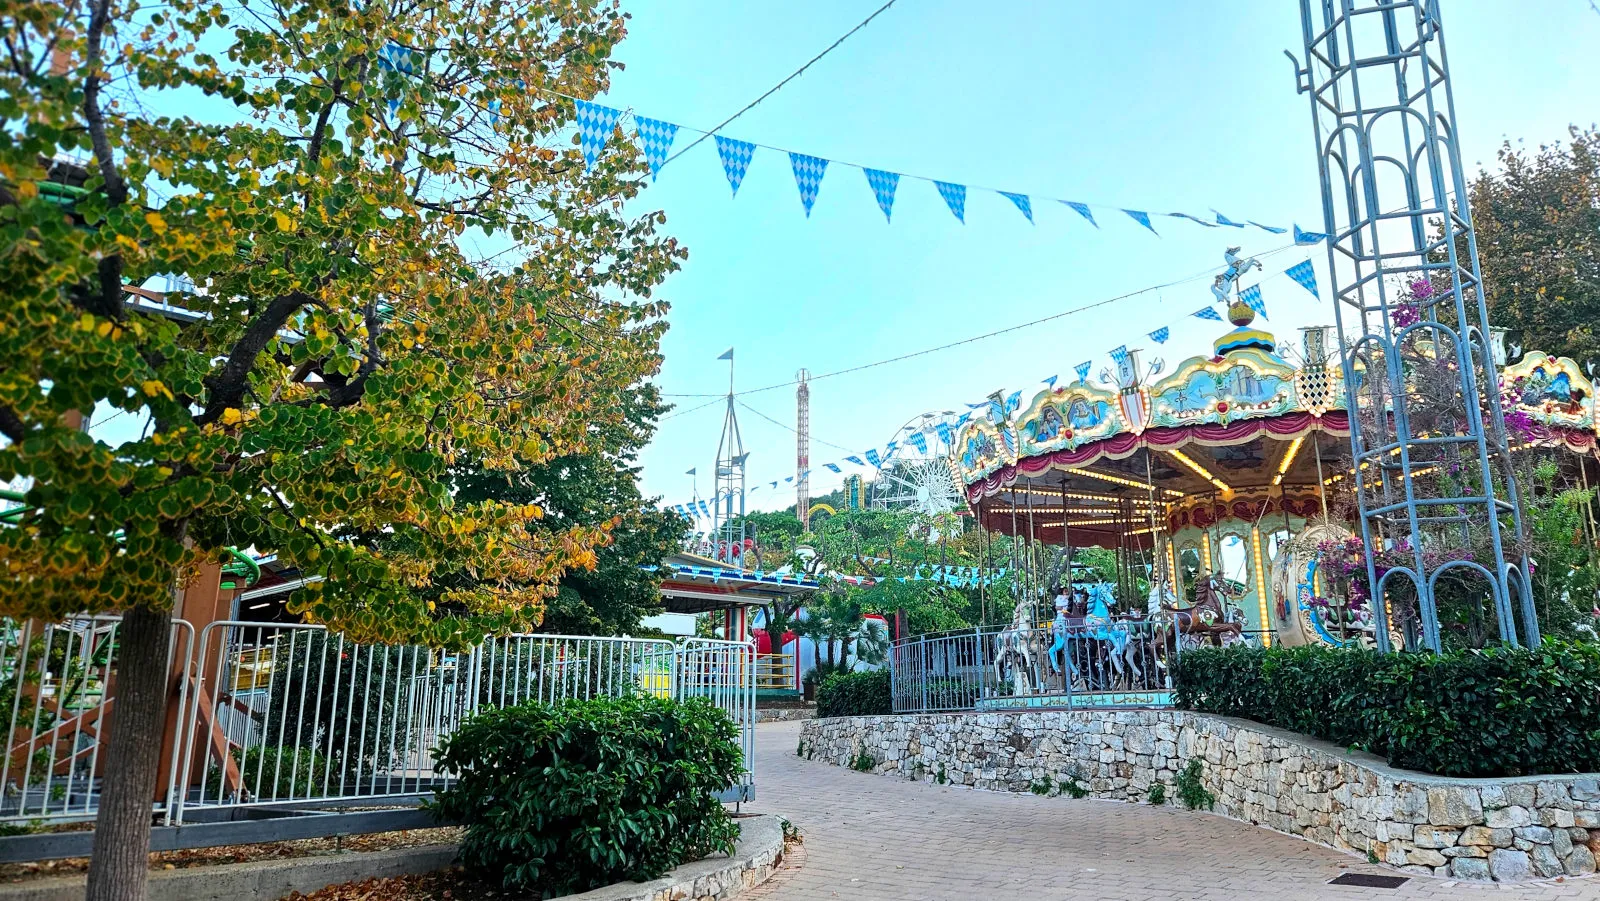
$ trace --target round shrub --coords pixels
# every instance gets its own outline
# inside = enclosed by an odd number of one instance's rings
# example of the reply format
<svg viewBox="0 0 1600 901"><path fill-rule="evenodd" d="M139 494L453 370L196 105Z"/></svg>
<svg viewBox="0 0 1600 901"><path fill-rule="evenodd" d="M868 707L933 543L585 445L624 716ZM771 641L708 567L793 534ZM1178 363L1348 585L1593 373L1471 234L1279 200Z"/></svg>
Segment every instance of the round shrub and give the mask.
<svg viewBox="0 0 1600 901"><path fill-rule="evenodd" d="M877 670L835 674L824 680L816 694L817 717L877 715L892 714L892 693L890 671Z"/></svg>
<svg viewBox="0 0 1600 901"><path fill-rule="evenodd" d="M660 877L672 868L716 852L731 853L739 829L714 795L732 785L743 770L735 726L725 713L701 698L683 701L637 696L522 705L491 710L473 718L441 743L436 769L456 774L453 786L439 793L431 806L440 817L466 826L460 857L467 871L515 891L553 895L580 892L626 880L641 881Z"/></svg>

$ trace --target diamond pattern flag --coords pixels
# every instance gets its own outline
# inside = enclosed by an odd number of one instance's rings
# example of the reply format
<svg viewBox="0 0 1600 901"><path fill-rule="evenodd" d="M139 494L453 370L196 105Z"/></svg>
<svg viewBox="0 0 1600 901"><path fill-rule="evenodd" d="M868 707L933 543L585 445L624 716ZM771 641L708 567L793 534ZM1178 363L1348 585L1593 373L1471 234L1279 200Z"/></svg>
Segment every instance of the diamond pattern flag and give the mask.
<svg viewBox="0 0 1600 901"><path fill-rule="evenodd" d="M699 500L698 505L699 509L702 516L707 516L710 514L708 502L704 500Z"/></svg>
<svg viewBox="0 0 1600 901"><path fill-rule="evenodd" d="M875 467L880 467L882 462L877 451L874 449L868 449L864 454L868 462Z"/></svg>
<svg viewBox="0 0 1600 901"><path fill-rule="evenodd" d="M1128 351L1125 344L1109 351L1111 358L1120 366L1128 356Z"/></svg>
<svg viewBox="0 0 1600 901"><path fill-rule="evenodd" d="M1127 215L1143 226L1159 236L1153 227L1149 213L1143 211L1124 209L1122 211Z"/></svg>
<svg viewBox="0 0 1600 901"><path fill-rule="evenodd" d="M1245 228L1247 223L1234 222L1223 214L1213 209L1212 211L1215 215L1217 224L1239 228Z"/></svg>
<svg viewBox="0 0 1600 901"><path fill-rule="evenodd" d="M1018 390L1009 395L1005 401L1005 412L1010 413L1020 408L1021 392L1022 391Z"/></svg>
<svg viewBox="0 0 1600 901"><path fill-rule="evenodd" d="M1033 223L1033 217L1031 207L1031 203L1027 195L1005 192L998 192L1008 199L1023 213L1030 223Z"/></svg>
<svg viewBox="0 0 1600 901"><path fill-rule="evenodd" d="M863 171L881 209L885 213L886 221L890 221L898 183L900 177L898 173L864 168Z"/></svg>
<svg viewBox="0 0 1600 901"><path fill-rule="evenodd" d="M1041 380L1044 384L1053 389L1058 379L1059 375L1053 375Z"/></svg>
<svg viewBox="0 0 1600 901"><path fill-rule="evenodd" d="M808 218L815 202L828 164L828 160L794 152L789 153L796 182L805 211Z"/></svg>
<svg viewBox="0 0 1600 901"><path fill-rule="evenodd" d="M935 431L943 442L948 445L953 443L953 437L951 428L947 423L939 422L935 424Z"/></svg>
<svg viewBox="0 0 1600 901"><path fill-rule="evenodd" d="M715 135L716 147L726 175L735 196L750 165L756 148L755 144Z"/></svg>
<svg viewBox="0 0 1600 901"><path fill-rule="evenodd" d="M1267 225L1251 220L1247 220L1249 224L1273 234L1283 234L1287 232L1287 229Z"/></svg>
<svg viewBox="0 0 1600 901"><path fill-rule="evenodd" d="M865 465L859 456L852 455L845 457L845 460L858 466L863 466Z"/></svg>
<svg viewBox="0 0 1600 901"><path fill-rule="evenodd" d="M1170 338L1170 332L1168 327L1162 327L1149 333L1149 337L1157 344L1165 343Z"/></svg>
<svg viewBox="0 0 1600 901"><path fill-rule="evenodd" d="M958 425L966 422L971 419L971 412L966 412L968 413L963 413L958 417L957 422Z"/></svg>
<svg viewBox="0 0 1600 901"><path fill-rule="evenodd" d="M654 181L669 154L678 126L672 123L635 115L636 129Z"/></svg>
<svg viewBox="0 0 1600 901"><path fill-rule="evenodd" d="M793 476L784 477L784 481L787 483L791 483L795 480Z"/></svg>
<svg viewBox="0 0 1600 901"><path fill-rule="evenodd" d="M1240 300L1253 311L1267 319L1267 316L1259 285L1254 285L1240 291Z"/></svg>
<svg viewBox="0 0 1600 901"><path fill-rule="evenodd" d="M1073 209L1098 229L1098 225L1088 205L1079 202L1067 201L1061 201Z"/></svg>
<svg viewBox="0 0 1600 901"><path fill-rule="evenodd" d="M908 437L909 442L921 453L926 454L928 450L926 439L921 432L913 432Z"/></svg>
<svg viewBox="0 0 1600 901"><path fill-rule="evenodd" d="M587 166L592 166L612 134L621 115L620 110L578 99L576 109L580 138L580 147Z"/></svg>
<svg viewBox="0 0 1600 901"><path fill-rule="evenodd" d="M964 185L935 181L936 188L948 207L958 220L964 223L964 209L967 189Z"/></svg>
<svg viewBox="0 0 1600 901"><path fill-rule="evenodd" d="M1084 361L1076 366L1075 370L1078 376L1080 382L1086 381L1089 373L1092 367L1092 361Z"/></svg>
<svg viewBox="0 0 1600 901"><path fill-rule="evenodd" d="M1196 318L1207 320L1223 321L1222 317L1213 307L1206 307L1196 311L1193 315Z"/></svg>
<svg viewBox="0 0 1600 901"><path fill-rule="evenodd" d="M1286 270L1286 274L1320 300L1315 274L1311 262L1307 259Z"/></svg>
<svg viewBox="0 0 1600 901"><path fill-rule="evenodd" d="M1168 217L1186 219L1206 227L1211 228L1218 227L1219 224L1190 214L1178 212L1165 213Z"/></svg>
<svg viewBox="0 0 1600 901"><path fill-rule="evenodd" d="M842 471L838 464L834 463L825 463L824 467L835 473L841 473Z"/></svg>
<svg viewBox="0 0 1600 901"><path fill-rule="evenodd" d="M1304 231L1295 223L1293 232L1294 236L1294 243L1297 245L1313 245L1329 238L1328 234Z"/></svg>

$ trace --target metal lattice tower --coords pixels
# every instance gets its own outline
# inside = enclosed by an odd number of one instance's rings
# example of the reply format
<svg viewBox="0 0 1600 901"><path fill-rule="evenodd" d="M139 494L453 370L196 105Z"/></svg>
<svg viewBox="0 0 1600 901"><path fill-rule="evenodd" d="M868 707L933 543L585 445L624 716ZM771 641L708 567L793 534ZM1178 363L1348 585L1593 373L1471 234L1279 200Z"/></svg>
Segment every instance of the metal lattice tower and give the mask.
<svg viewBox="0 0 1600 901"><path fill-rule="evenodd" d="M796 429L796 511L803 528L809 528L809 458L810 440L809 417L809 369L800 369L796 375L797 386L796 395L797 402Z"/></svg>
<svg viewBox="0 0 1600 901"><path fill-rule="evenodd" d="M745 473L748 454L744 449L735 407L733 352L731 348L720 358L729 361L729 390L726 400L726 413L717 452L713 509L713 555L730 563L742 563L743 541L746 536L745 515ZM736 559L732 549L738 547L740 558Z"/></svg>
<svg viewBox="0 0 1600 901"><path fill-rule="evenodd" d="M1296 65L1299 91L1310 95L1323 197L1328 253L1351 426L1355 484L1380 649L1391 650L1391 628L1410 646L1441 647L1435 588L1440 575L1455 568L1482 580L1503 642L1527 644L1540 642L1524 557L1507 549L1524 531L1490 345L1488 323L1437 0L1301 0L1306 66ZM1376 551L1385 550L1409 562L1377 578ZM1474 545L1487 548L1483 560L1447 560L1442 552ZM1411 580L1417 607L1402 590L1402 578Z"/></svg>

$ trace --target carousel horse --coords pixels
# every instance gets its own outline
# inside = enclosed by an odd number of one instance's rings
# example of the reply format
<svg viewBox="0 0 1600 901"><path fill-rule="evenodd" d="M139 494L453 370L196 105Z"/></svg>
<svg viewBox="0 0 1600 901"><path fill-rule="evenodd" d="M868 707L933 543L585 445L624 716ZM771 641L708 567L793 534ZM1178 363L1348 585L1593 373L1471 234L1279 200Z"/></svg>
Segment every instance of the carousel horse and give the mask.
<svg viewBox="0 0 1600 901"><path fill-rule="evenodd" d="M1091 629L1087 634L1099 643L1095 663L1105 685L1114 686L1127 683L1130 679L1136 681L1144 675L1137 663L1137 656L1128 625L1113 622L1111 608L1113 587L1107 583L1097 583L1089 587L1090 609L1084 621L1085 626Z"/></svg>
<svg viewBox="0 0 1600 901"><path fill-rule="evenodd" d="M1024 598L1019 598L1014 609L1014 614L1010 626L995 635L995 646L994 667L996 679L1003 683L1009 673L1013 686L1013 693L1020 696L1031 693L1032 675L1035 671L1034 642L1034 631L1029 620L1030 603Z"/></svg>
<svg viewBox="0 0 1600 901"><path fill-rule="evenodd" d="M1215 645L1226 645L1242 640L1242 623L1229 620L1223 600L1225 593L1220 577L1214 574L1205 574L1196 580L1194 603L1185 609L1162 602L1162 610L1172 616L1173 625L1180 639L1191 638L1198 644L1208 641Z"/></svg>

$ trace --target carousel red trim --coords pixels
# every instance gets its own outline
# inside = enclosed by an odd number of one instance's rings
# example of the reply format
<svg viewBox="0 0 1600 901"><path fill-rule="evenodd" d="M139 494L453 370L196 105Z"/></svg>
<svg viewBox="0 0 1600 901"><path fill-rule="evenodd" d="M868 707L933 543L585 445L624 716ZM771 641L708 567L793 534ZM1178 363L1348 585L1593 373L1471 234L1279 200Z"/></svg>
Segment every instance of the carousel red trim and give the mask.
<svg viewBox="0 0 1600 901"><path fill-rule="evenodd" d="M1072 449L1024 458L1012 465L1005 466L967 487L969 503L975 503L1004 489L1015 482L1018 472L1030 476L1037 476L1053 469L1080 468L1102 460L1124 459L1143 447L1165 450L1196 444L1204 446L1228 446L1246 443L1265 434L1286 441L1318 430L1336 435L1349 435L1348 415L1343 411L1329 410L1319 417L1307 412L1295 412L1273 417L1246 419L1224 425L1208 424L1189 426L1149 428L1140 434L1122 433Z"/></svg>

